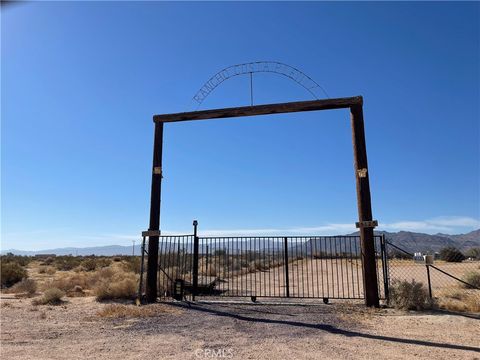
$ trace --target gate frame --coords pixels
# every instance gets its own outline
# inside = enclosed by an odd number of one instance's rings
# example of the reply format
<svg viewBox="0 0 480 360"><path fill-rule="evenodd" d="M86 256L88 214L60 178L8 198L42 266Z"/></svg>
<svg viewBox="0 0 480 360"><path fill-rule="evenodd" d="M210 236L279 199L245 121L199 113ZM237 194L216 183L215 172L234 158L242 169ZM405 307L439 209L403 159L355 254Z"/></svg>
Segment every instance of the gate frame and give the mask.
<svg viewBox="0 0 480 360"><path fill-rule="evenodd" d="M149 236L146 290L146 301L155 302L157 298L157 277L160 223L162 167L163 133L164 123L251 116L285 113L350 108L351 121L357 200L358 216L359 220L356 225L360 232L365 300L366 307L379 307L379 291L378 287L374 240L374 228L377 224L372 215L367 157L363 113L363 96L338 98L319 100L269 104L198 111L157 115L152 116L155 126L154 139L150 212L149 232L155 235Z"/></svg>

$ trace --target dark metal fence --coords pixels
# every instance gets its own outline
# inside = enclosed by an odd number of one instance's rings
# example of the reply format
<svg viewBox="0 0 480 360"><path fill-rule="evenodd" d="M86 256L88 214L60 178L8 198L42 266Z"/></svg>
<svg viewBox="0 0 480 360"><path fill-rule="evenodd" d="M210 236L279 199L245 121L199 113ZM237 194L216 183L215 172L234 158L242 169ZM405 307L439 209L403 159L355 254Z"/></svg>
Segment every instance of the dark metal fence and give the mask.
<svg viewBox="0 0 480 360"><path fill-rule="evenodd" d="M158 280L159 296L164 297L182 297L186 296L199 297L211 296L232 297L249 297L253 299L257 297L314 298L329 299L364 299L364 291L360 242L360 236L330 236L248 237L196 237L192 235L161 236L159 246L159 267ZM380 294L383 299L388 293L388 280L384 242L382 236L375 236L375 242L377 251L377 266Z"/></svg>

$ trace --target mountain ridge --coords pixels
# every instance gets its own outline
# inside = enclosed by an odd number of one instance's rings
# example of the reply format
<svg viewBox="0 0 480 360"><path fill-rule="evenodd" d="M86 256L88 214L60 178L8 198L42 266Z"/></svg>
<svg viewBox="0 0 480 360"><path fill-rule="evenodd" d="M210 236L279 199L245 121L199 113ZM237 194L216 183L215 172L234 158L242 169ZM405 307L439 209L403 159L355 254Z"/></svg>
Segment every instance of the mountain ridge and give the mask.
<svg viewBox="0 0 480 360"><path fill-rule="evenodd" d="M407 251L412 252L438 251L444 247L450 246L458 248L463 251L473 247L480 247L480 228L469 233L452 235L444 234L429 234L405 231L394 232L380 231L374 233L378 235L384 234L386 239L391 243ZM141 254L141 245L130 246L114 245L105 245L107 246L84 247L71 247L57 248L34 251L10 249L0 251L0 254L12 253L16 255L23 255L30 256L44 254L86 256L90 255L105 256ZM356 232L348 235L357 235L360 233Z"/></svg>

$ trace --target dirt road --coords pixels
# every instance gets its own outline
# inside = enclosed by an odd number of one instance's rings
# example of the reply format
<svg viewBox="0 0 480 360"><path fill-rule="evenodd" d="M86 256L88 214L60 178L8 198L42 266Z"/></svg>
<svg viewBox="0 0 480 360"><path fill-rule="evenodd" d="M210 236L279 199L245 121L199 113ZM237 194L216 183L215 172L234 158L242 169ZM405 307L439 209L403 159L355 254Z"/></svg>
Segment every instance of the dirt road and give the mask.
<svg viewBox="0 0 480 360"><path fill-rule="evenodd" d="M179 303L148 305L149 317L115 318L102 317L97 314L109 305L95 302L93 297L68 299L68 304L57 306L33 306L30 299L7 299L2 294L1 307L1 358L6 359L207 359L215 358L246 359L404 359L412 357L430 359L480 359L480 344L478 336L480 325L480 320L473 316L442 313L409 313L386 309L370 310L364 308L361 304L341 303L302 306L249 304L198 304L190 306Z"/></svg>

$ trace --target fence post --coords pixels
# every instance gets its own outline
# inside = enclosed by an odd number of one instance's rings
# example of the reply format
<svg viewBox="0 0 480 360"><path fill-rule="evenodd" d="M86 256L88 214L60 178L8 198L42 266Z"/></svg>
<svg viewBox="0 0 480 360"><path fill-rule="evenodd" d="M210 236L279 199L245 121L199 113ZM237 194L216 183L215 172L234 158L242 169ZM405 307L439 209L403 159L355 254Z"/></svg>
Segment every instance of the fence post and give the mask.
<svg viewBox="0 0 480 360"><path fill-rule="evenodd" d="M145 236L143 236L143 238L141 248L141 253L142 251L141 258L140 278L139 284L138 295L138 300L141 304L142 298L143 279L144 273L144 269L145 241Z"/></svg>
<svg viewBox="0 0 480 360"><path fill-rule="evenodd" d="M198 220L194 220L193 222L194 230L194 245L193 264L192 275L193 279L192 287L193 285L192 294L192 301L195 301L195 296L197 295L198 289L198 266L199 258L198 260L199 252L199 239L197 233Z"/></svg>
<svg viewBox="0 0 480 360"><path fill-rule="evenodd" d="M429 294L430 299L432 299L432 295L431 280L430 275L429 266L427 263L426 267L427 273L428 286Z"/></svg>
<svg viewBox="0 0 480 360"><path fill-rule="evenodd" d="M284 240L284 257L285 267L284 265L285 271L285 281L286 293L286 297L289 297L289 280L288 253L288 246L287 237L285 237Z"/></svg>
<svg viewBox="0 0 480 360"><path fill-rule="evenodd" d="M385 234L382 234L381 238L381 242L382 264L383 275L384 287L384 293L386 302L389 303L389 285L388 264L388 258L386 246Z"/></svg>
<svg viewBox="0 0 480 360"><path fill-rule="evenodd" d="M364 122L362 105L352 105L350 108L351 116L352 136L354 152L354 164L356 180L357 200L361 243L363 275L365 298L365 305L371 307L379 307L378 281L375 255L374 232L373 222L369 181L366 146L365 141Z"/></svg>

